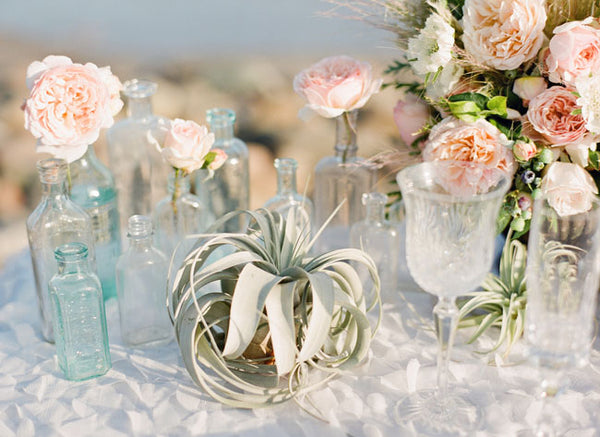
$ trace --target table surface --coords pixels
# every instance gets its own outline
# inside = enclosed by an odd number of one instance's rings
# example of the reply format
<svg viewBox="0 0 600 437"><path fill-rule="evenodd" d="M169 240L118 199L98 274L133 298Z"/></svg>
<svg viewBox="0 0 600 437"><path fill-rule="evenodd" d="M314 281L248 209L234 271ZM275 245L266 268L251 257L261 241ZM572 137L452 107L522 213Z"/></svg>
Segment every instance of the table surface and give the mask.
<svg viewBox="0 0 600 437"><path fill-rule="evenodd" d="M220 405L195 386L185 369L176 342L154 349L131 349L124 346L120 338L117 303L113 300L107 301L107 316L113 368L105 375L89 381L73 382L66 380L58 368L54 345L42 341L29 254L24 252L10 258L0 275L0 436L106 435L117 436L145 435L276 436L401 436L424 435L413 423L395 423L393 411L395 403L412 389L435 386L436 347L431 318L433 297L421 292L384 292L384 320L373 341L368 360L351 374L341 376L310 396L324 420L314 418L293 401L277 406L254 410L236 409ZM532 427L540 410L537 373L524 359L522 341L511 356L512 363L503 362L501 357L480 356L475 350L493 344L489 336L474 346L465 345L466 333L459 333L450 367L451 384L466 388L468 395L481 409L481 418L477 430L467 434L479 436L510 436ZM600 342L596 341L588 367L571 372L568 387L558 399L558 414L574 425L565 434L579 437L600 435ZM490 365L490 360L503 365Z"/></svg>

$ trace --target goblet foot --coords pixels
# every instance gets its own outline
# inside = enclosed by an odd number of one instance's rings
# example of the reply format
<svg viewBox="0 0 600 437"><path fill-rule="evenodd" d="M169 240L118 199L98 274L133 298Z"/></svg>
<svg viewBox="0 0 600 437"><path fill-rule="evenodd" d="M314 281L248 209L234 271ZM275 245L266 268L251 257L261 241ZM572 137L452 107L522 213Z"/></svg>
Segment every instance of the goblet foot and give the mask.
<svg viewBox="0 0 600 437"><path fill-rule="evenodd" d="M418 434L437 435L443 436L448 434L469 432L475 430L479 425L481 418L481 411L461 393L448 393L444 398L440 397L438 391L434 389L416 391L406 396L395 405L394 418L398 424L412 423Z"/></svg>

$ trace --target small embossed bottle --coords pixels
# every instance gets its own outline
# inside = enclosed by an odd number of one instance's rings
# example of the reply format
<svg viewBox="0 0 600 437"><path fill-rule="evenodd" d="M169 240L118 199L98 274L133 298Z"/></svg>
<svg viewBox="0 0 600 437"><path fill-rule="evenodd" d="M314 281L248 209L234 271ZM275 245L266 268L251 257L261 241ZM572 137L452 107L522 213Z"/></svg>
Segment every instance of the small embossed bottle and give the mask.
<svg viewBox="0 0 600 437"><path fill-rule="evenodd" d="M168 268L168 261L164 254L152 246L152 222L149 216L133 215L128 219L128 230L129 246L126 252L122 254L117 263L116 269L117 275L117 290L120 318L121 334L125 344L134 347L164 344L171 340L173 331L166 307L166 292Z"/></svg>
<svg viewBox="0 0 600 437"><path fill-rule="evenodd" d="M100 282L97 276L90 268L87 256L89 251L84 243L68 243L55 249L55 256L58 266L58 272L49 282L49 292L52 305L55 339L59 366L68 380L84 380L105 374L111 367L104 303Z"/></svg>

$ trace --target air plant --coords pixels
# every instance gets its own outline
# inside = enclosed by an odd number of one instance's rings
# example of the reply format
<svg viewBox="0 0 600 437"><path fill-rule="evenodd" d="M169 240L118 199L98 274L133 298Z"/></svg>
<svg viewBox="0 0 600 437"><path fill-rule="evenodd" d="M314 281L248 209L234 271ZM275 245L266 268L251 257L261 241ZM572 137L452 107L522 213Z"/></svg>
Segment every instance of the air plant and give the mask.
<svg viewBox="0 0 600 437"><path fill-rule="evenodd" d="M309 229L296 226L297 209L291 209L285 218L278 213L262 209L257 211L237 211L228 215L226 219L235 219L242 215L248 216L250 223L246 234L214 234L200 239L196 249L189 253L176 275L168 300L169 311L185 365L193 380L217 401L234 407L255 408L295 399L363 361L367 354L371 339L381 320L380 284L376 266L369 256L357 249L342 249L312 256L309 252L322 229L311 239ZM375 286L372 293L366 293L354 266L363 264L368 270ZM377 320L372 324L366 314L375 307L379 307Z"/></svg>

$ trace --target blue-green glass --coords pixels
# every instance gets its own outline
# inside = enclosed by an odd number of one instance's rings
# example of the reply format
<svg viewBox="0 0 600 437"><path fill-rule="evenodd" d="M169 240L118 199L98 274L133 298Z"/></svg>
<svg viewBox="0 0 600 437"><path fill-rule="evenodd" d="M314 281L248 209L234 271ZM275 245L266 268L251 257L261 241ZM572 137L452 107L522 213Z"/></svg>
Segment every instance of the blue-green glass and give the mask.
<svg viewBox="0 0 600 437"><path fill-rule="evenodd" d="M70 164L70 168L72 184L70 194L73 201L80 206L91 216L95 242L95 250L97 263L98 275L102 284L104 299L116 296L115 267L121 252L121 242L119 217L117 201L117 194L113 177L109 169L101 163L95 155L93 146L90 145L85 155L78 160Z"/></svg>
<svg viewBox="0 0 600 437"><path fill-rule="evenodd" d="M68 380L84 380L105 374L111 367L104 303L100 281L90 268L87 256L87 246L82 243L69 243L56 248L55 255L58 266L58 272L49 282L49 292L52 305L54 332L59 366Z"/></svg>

